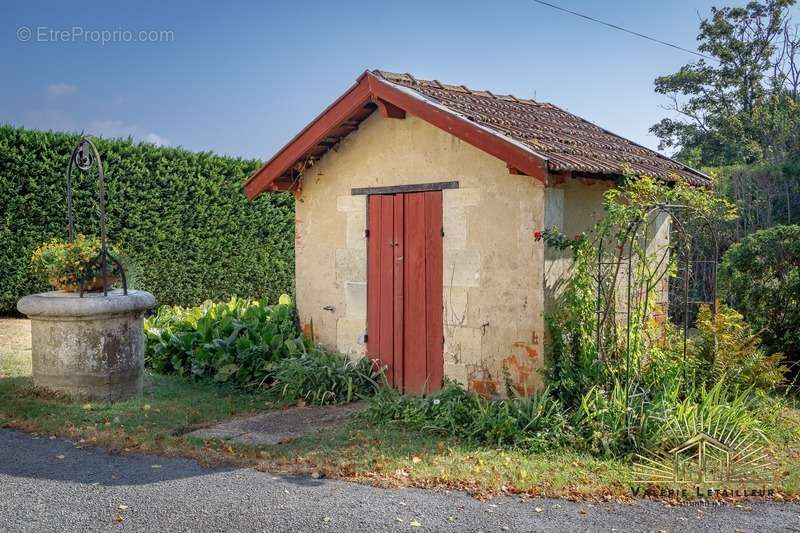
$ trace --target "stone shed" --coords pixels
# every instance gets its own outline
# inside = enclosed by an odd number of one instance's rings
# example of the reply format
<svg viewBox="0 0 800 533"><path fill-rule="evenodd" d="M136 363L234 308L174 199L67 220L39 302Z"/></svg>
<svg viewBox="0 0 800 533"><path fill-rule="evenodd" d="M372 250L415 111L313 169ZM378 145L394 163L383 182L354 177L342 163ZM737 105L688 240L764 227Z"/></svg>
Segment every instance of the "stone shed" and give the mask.
<svg viewBox="0 0 800 533"><path fill-rule="evenodd" d="M447 377L485 395L502 394L505 372L520 391L534 391L541 383L545 336L544 314L548 295L564 271L564 261L533 240L533 231L556 225L570 235L588 229L602 214L602 194L627 172L705 185L707 176L605 130L551 104L381 71L368 71L250 178L244 189L251 199L267 191L293 191L296 197L296 303L306 333L316 341L354 356L365 354L385 364L390 384L412 394L436 390ZM662 223L654 238L668 238L668 223Z"/></svg>

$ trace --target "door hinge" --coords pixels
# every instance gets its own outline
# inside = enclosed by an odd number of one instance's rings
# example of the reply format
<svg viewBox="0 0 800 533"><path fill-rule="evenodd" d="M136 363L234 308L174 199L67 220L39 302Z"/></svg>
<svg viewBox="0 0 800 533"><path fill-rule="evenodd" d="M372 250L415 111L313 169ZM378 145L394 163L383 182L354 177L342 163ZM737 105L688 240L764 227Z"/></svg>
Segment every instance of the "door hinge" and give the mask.
<svg viewBox="0 0 800 533"><path fill-rule="evenodd" d="M446 346L445 345L445 339L446 338L442 337L442 347Z"/></svg>
<svg viewBox="0 0 800 533"><path fill-rule="evenodd" d="M444 237L445 235L445 233L443 227L441 229L441 236Z"/></svg>
<svg viewBox="0 0 800 533"><path fill-rule="evenodd" d="M364 232L364 237L367 238L369 237L369 229L365 229Z"/></svg>
<svg viewBox="0 0 800 533"><path fill-rule="evenodd" d="M368 341L368 334L365 333L363 337L364 344L365 343L369 342Z"/></svg>

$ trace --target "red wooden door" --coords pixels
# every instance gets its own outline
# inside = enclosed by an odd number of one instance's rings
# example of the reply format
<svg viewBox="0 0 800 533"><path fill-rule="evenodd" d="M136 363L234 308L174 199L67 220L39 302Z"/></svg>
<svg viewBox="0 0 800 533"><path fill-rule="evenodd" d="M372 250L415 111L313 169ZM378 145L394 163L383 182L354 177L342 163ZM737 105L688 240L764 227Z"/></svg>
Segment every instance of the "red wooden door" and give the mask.
<svg viewBox="0 0 800 533"><path fill-rule="evenodd" d="M387 379L393 387L410 394L424 394L440 389L443 375L442 220L442 191L428 191L415 193L375 195L369 196L368 215L368 278L367 282L368 354L385 366Z"/></svg>

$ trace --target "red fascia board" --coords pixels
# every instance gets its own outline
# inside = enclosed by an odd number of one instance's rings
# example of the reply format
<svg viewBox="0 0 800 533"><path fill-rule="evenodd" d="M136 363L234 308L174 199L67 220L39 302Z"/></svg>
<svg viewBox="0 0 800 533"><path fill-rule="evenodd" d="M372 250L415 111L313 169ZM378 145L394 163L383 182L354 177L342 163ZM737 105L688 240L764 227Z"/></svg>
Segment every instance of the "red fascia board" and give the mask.
<svg viewBox="0 0 800 533"><path fill-rule="evenodd" d="M411 95L376 77L370 73L366 73L373 98L383 99L413 115L418 117L487 153L503 161L509 166L541 181L546 182L548 172L546 159L536 155L511 141L487 131L465 118L437 107Z"/></svg>
<svg viewBox="0 0 800 533"><path fill-rule="evenodd" d="M245 192L249 199L254 199L261 193L270 188L274 181L280 177L307 153L323 140L330 131L346 120L369 100L370 95L366 76L362 75L350 89L327 108L289 142L271 159L260 168L244 185Z"/></svg>

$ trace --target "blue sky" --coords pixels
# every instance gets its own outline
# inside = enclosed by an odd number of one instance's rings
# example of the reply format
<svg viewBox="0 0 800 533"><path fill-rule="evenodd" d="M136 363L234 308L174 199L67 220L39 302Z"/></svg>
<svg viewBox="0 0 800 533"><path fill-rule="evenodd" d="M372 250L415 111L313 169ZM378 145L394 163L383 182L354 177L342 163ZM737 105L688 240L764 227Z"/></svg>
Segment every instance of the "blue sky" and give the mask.
<svg viewBox="0 0 800 533"><path fill-rule="evenodd" d="M468 1L370 1L214 2L194 1L76 2L26 0L5 3L0 25L0 122L42 129L72 130L113 137L132 135L136 139L236 156L268 158L309 121L352 84L365 68L378 68L551 102L622 135L655 149L657 142L647 129L665 115L664 98L653 92L653 78L676 70L693 56L552 10L528 0ZM699 18L713 5L728 4L719 0L620 1L552 0L558 4L694 49ZM151 42L135 42L140 31L172 32ZM64 30L67 38L53 32Z"/></svg>

